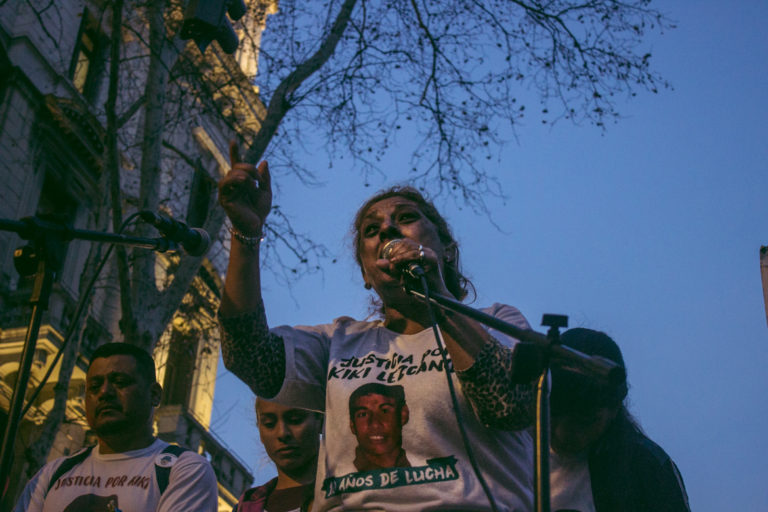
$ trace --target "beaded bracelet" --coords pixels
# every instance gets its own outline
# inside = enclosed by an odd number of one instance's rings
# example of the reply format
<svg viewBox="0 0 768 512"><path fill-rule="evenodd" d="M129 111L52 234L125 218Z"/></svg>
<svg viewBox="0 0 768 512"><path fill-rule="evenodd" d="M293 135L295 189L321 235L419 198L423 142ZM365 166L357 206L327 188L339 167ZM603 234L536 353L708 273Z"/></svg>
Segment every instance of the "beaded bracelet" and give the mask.
<svg viewBox="0 0 768 512"><path fill-rule="evenodd" d="M254 250L260 242L264 240L264 235L248 236L237 230L231 227L229 229L231 236L237 240L243 245Z"/></svg>

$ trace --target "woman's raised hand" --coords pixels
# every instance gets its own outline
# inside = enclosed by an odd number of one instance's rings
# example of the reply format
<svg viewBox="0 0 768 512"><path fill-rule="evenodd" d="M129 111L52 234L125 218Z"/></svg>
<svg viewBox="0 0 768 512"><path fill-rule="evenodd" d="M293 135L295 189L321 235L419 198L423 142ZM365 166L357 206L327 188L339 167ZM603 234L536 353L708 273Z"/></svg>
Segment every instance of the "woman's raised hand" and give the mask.
<svg viewBox="0 0 768 512"><path fill-rule="evenodd" d="M265 220L271 209L272 199L271 181L267 162L263 161L256 167L251 164L240 161L238 147L235 141L231 141L229 146L231 169L218 183L219 195L219 202L226 212L234 229L246 236L262 236Z"/></svg>

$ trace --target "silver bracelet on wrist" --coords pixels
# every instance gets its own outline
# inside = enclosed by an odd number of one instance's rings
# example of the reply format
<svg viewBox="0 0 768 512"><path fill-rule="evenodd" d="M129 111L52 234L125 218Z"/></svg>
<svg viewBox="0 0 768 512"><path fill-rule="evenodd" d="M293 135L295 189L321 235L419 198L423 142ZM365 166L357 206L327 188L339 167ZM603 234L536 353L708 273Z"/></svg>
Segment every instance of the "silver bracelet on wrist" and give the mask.
<svg viewBox="0 0 768 512"><path fill-rule="evenodd" d="M254 249L258 246L260 242L264 240L265 237L263 235L253 236L248 236L237 230L231 227L230 226L229 231L232 237L237 240L243 245L249 248Z"/></svg>

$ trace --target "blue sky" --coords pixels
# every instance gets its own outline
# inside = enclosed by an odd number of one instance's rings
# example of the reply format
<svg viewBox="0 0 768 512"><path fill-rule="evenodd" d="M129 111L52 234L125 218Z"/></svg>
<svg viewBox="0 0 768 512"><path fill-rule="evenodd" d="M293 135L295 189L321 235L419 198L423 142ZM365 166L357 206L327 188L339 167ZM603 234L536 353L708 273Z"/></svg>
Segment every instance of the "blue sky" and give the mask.
<svg viewBox="0 0 768 512"><path fill-rule="evenodd" d="M675 89L639 96L619 107L625 118L604 133L594 127L561 123L549 128L530 118L517 127L517 140L505 147L498 162L489 164L502 182L509 200L490 202L496 229L487 218L438 200L461 244L464 266L480 293L475 306L501 301L517 306L536 327L543 313L568 314L571 325L604 330L621 345L629 370L631 409L648 434L674 458L684 476L693 511L768 511L768 401L763 394L768 387L768 330L760 280L758 250L768 243L768 47L768 2L758 0L722 1L663 0L654 4L677 22L678 28L648 39L656 69L672 83ZM368 297L350 254L347 231L356 207L373 191L402 180L407 159L393 155L392 172L368 189L339 162L320 189L308 189L284 177L277 200L301 229L317 235L340 260L288 290L267 278L264 293L271 325L324 323L339 315L366 316ZM212 427L255 470L259 484L275 474L260 446L254 422L252 393L221 366Z"/></svg>

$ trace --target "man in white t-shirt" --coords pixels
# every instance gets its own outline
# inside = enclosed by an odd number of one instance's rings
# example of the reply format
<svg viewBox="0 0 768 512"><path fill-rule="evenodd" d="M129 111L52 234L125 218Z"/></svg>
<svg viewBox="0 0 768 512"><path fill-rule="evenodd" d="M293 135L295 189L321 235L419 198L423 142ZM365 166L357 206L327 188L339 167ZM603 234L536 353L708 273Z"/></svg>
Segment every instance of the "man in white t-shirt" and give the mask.
<svg viewBox="0 0 768 512"><path fill-rule="evenodd" d="M156 381L154 363L150 355L136 346L124 343L111 343L98 347L93 353L86 377L86 416L89 425L98 438L97 446L87 448L70 457L60 458L45 465L27 484L13 512L79 512L216 511L218 506L217 482L211 464L198 454L164 442L153 437L153 413L160 400L162 389Z"/></svg>

